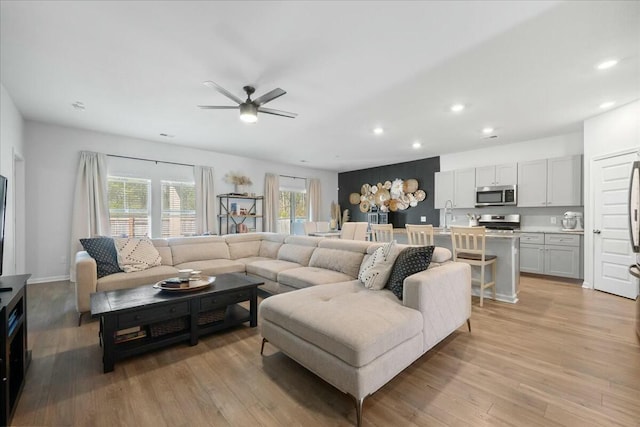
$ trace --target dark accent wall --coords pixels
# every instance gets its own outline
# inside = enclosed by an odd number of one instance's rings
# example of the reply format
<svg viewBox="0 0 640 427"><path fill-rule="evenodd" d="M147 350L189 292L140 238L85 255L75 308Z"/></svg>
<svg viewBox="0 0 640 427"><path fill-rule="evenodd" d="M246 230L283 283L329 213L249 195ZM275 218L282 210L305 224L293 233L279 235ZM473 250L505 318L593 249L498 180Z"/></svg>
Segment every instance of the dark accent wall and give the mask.
<svg viewBox="0 0 640 427"><path fill-rule="evenodd" d="M338 198L342 210L349 209L351 221L367 221L367 214L360 212L358 205L349 204L349 194L354 192L360 193L361 186L365 183L374 184L388 180L392 181L398 177L403 180L413 178L418 180L419 188L426 192L427 197L415 207L411 207L403 211L389 212L389 222L396 227L403 227L407 224L420 224L420 216L427 216L426 224L439 225L439 210L434 209L434 174L440 170L440 156L425 159L341 173L337 176L339 189Z"/></svg>

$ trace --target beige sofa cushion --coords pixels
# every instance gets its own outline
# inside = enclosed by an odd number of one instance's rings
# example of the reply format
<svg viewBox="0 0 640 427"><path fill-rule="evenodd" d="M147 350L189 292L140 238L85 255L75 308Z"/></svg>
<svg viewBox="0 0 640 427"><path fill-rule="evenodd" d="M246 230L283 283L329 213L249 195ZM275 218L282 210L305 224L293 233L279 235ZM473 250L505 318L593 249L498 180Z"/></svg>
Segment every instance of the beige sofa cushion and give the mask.
<svg viewBox="0 0 640 427"><path fill-rule="evenodd" d="M210 260L194 261L177 264L174 266L179 269L190 269L202 271L202 274L207 275L215 275L234 272L245 272L245 264L234 260L220 259L214 259Z"/></svg>
<svg viewBox="0 0 640 427"><path fill-rule="evenodd" d="M283 243L281 242L276 242L264 240L261 243L259 252L259 256L274 259L276 259L279 250Z"/></svg>
<svg viewBox="0 0 640 427"><path fill-rule="evenodd" d="M354 252L346 250L331 249L319 247L315 249L309 261L309 267L315 267L332 270L346 274L350 278L344 280L350 280L358 276L359 269L364 256L364 252Z"/></svg>
<svg viewBox="0 0 640 427"><path fill-rule="evenodd" d="M338 271L314 267L301 267L299 268L289 269L279 273L277 277L279 283L298 289L305 288L310 286L323 285L331 283L343 282L348 281L353 279L353 277Z"/></svg>
<svg viewBox="0 0 640 427"><path fill-rule="evenodd" d="M116 273L97 279L96 292L136 287L146 285L150 286L161 280L177 276L177 269L173 267L161 265L161 266L152 267L146 270L128 273Z"/></svg>
<svg viewBox="0 0 640 427"><path fill-rule="evenodd" d="M259 306L260 317L285 329L300 338L330 353L354 367L362 367L394 348L422 333L423 323L422 314L417 310L406 307L389 291L385 290L374 292L366 289L357 280L353 281L316 286L266 298Z"/></svg>
<svg viewBox="0 0 640 427"><path fill-rule="evenodd" d="M278 273L285 270L301 267L301 265L297 263L281 260L267 260L265 261L257 261L246 265L246 273L253 274L273 281L277 281Z"/></svg>
<svg viewBox="0 0 640 427"><path fill-rule="evenodd" d="M243 263L244 264L250 264L259 261L266 261L271 260L271 258L258 256L251 256L253 257L239 258L234 260L234 261Z"/></svg>
<svg viewBox="0 0 640 427"><path fill-rule="evenodd" d="M188 262L221 259L230 259L229 249L227 244L223 239L222 241L202 243L171 245L174 266Z"/></svg>
<svg viewBox="0 0 640 427"><path fill-rule="evenodd" d="M240 258L254 257L259 255L261 244L261 240L254 240L252 241L228 242L229 250L231 259L236 260Z"/></svg>
<svg viewBox="0 0 640 427"><path fill-rule="evenodd" d="M152 242L158 251L161 257L161 265L167 265L172 266L173 262L171 250L166 239L156 238L151 238Z"/></svg>
<svg viewBox="0 0 640 427"><path fill-rule="evenodd" d="M315 246L309 246L285 243L281 247L278 252L277 259L285 261L293 262L303 266L308 266L311 257L313 253L316 248Z"/></svg>

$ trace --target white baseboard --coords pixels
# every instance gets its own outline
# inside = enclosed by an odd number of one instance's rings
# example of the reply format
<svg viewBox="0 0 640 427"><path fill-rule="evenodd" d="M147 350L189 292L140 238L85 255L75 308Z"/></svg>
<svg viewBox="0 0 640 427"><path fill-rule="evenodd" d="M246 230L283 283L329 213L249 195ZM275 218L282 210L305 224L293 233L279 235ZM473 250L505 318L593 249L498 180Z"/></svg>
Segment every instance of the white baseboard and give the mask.
<svg viewBox="0 0 640 427"><path fill-rule="evenodd" d="M585 281L583 281L582 288L589 289L593 289L593 287L589 282Z"/></svg>
<svg viewBox="0 0 640 427"><path fill-rule="evenodd" d="M518 302L518 298L516 294L512 296L500 293L496 293L496 301L506 302L514 304ZM485 289L484 299L492 300L492 291L489 289ZM476 297L480 297L479 289L472 289L472 295Z"/></svg>
<svg viewBox="0 0 640 427"><path fill-rule="evenodd" d="M68 281L70 278L69 274L64 276L55 276L40 278L32 278L27 281L27 284L34 284L52 282Z"/></svg>

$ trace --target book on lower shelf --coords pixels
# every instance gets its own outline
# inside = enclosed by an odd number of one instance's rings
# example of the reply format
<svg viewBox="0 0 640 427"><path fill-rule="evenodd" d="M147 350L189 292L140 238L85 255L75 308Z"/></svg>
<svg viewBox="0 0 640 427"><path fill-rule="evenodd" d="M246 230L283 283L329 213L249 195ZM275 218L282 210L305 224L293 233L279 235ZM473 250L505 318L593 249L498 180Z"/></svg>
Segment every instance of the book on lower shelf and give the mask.
<svg viewBox="0 0 640 427"><path fill-rule="evenodd" d="M147 336L146 330L140 326L136 326L134 327L128 328L116 331L115 336L115 343L120 343L134 340L143 338Z"/></svg>

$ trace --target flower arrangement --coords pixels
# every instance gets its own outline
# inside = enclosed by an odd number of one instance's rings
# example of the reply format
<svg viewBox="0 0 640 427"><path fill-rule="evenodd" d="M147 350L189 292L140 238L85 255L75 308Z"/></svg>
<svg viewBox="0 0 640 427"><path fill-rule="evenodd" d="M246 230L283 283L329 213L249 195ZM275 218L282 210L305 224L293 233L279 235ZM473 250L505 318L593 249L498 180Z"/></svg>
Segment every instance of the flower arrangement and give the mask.
<svg viewBox="0 0 640 427"><path fill-rule="evenodd" d="M239 173L235 172L228 172L225 176L224 178L225 182L236 185L252 185L252 182L250 178Z"/></svg>

